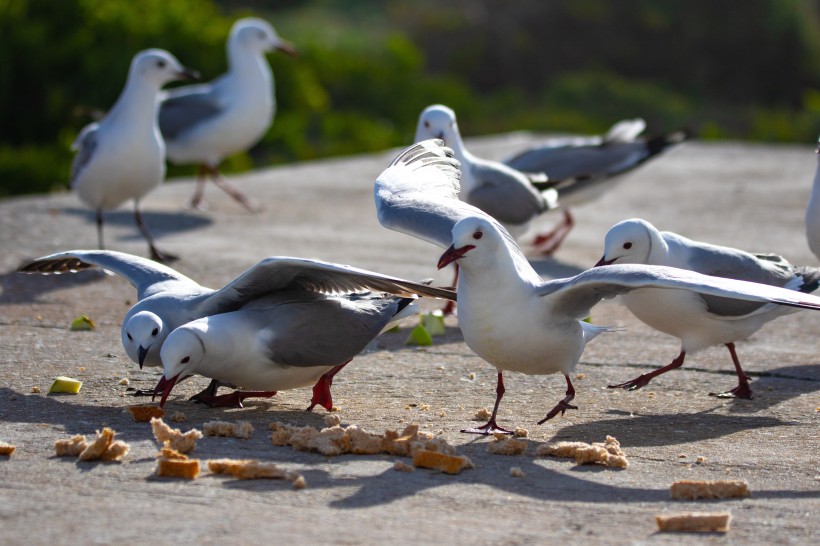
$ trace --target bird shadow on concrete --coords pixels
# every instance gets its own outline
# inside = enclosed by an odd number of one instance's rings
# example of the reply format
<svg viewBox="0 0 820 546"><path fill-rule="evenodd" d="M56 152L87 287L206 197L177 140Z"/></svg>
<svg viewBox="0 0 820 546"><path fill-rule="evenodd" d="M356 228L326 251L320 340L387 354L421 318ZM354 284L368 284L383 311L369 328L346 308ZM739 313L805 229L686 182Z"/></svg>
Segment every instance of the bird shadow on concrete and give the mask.
<svg viewBox="0 0 820 546"><path fill-rule="evenodd" d="M160 212L143 210L142 214L144 222L151 234L158 240L164 235L170 235L200 229L214 223L213 219L198 211L182 210L175 212ZM125 209L104 212L104 225L113 225L129 227L133 227L133 233L122 238L126 240L140 240L144 238L136 226L133 209ZM61 210L67 214L82 218L96 232L96 213L90 209L82 208L66 207Z"/></svg>
<svg viewBox="0 0 820 546"><path fill-rule="evenodd" d="M78 272L58 275L27 274L13 271L0 275L0 304L17 304L41 302L44 295L56 290L66 290L99 282L111 276L99 267Z"/></svg>
<svg viewBox="0 0 820 546"><path fill-rule="evenodd" d="M804 394L817 392L820 388L820 362L797 366L787 366L757 373L753 372L749 373L753 380L751 384L754 398L750 400L731 400L728 409L730 413L752 413L766 410L776 405Z"/></svg>
<svg viewBox="0 0 820 546"><path fill-rule="evenodd" d="M557 431L550 441L559 441L566 440L591 442L600 441L608 435L615 436L623 447L669 446L719 438L745 430L772 427L792 426L795 424L768 416L752 416L724 415L713 412L723 404L707 410L689 414L676 413L649 415L642 415L619 410L608 410L607 414L620 416L618 418L597 420L592 422L570 425Z"/></svg>

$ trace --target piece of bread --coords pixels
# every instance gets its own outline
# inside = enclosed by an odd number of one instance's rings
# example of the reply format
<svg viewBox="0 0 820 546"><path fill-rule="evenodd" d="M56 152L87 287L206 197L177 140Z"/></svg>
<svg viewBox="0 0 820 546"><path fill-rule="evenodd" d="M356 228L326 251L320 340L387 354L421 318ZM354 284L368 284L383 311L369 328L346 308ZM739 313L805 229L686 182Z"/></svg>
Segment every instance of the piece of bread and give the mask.
<svg viewBox="0 0 820 546"><path fill-rule="evenodd" d="M168 425L160 418L151 418L150 422L156 441L182 453L186 453L192 451L195 447L197 440L202 438L202 434L198 429L193 429L183 434L179 429L172 428Z"/></svg>
<svg viewBox="0 0 820 546"><path fill-rule="evenodd" d="M0 442L0 456L11 456L14 452L16 450L16 446L4 442Z"/></svg>
<svg viewBox="0 0 820 546"><path fill-rule="evenodd" d="M536 456L549 456L574 458L577 464L599 464L616 468L625 468L629 466L625 453L621 450L619 442L613 436L607 436L605 442L589 444L585 442L558 442L554 444L545 444L538 447L535 453Z"/></svg>
<svg viewBox="0 0 820 546"><path fill-rule="evenodd" d="M511 467L510 470L510 475L513 477L523 478L525 475L523 471L520 467Z"/></svg>
<svg viewBox="0 0 820 546"><path fill-rule="evenodd" d="M126 442L119 440L114 440L103 453L100 458L100 460L111 462L117 462L122 460L130 451L130 446Z"/></svg>
<svg viewBox="0 0 820 546"><path fill-rule="evenodd" d="M207 436L234 437L248 439L252 437L254 429L250 422L242 421L235 423L220 421L210 421L203 424L203 433Z"/></svg>
<svg viewBox="0 0 820 546"><path fill-rule="evenodd" d="M422 450L417 450L413 456L412 464L417 467L427 468L437 470L449 474L457 474L466 468L475 468L470 459L464 456L454 456L432 451Z"/></svg>
<svg viewBox="0 0 820 546"><path fill-rule="evenodd" d="M55 448L56 456L60 457L65 456L79 456L79 454L85 450L88 445L86 437L79 434L69 439L57 440L55 443Z"/></svg>
<svg viewBox="0 0 820 546"><path fill-rule="evenodd" d="M95 440L87 445L87 446L79 455L79 459L82 461L91 461L100 459L105 452L109 447L113 441L115 433L112 429L106 427L101 431L97 431L97 436Z"/></svg>
<svg viewBox="0 0 820 546"><path fill-rule="evenodd" d="M476 411L473 417L473 420L481 421L490 419L492 414L485 406Z"/></svg>
<svg viewBox="0 0 820 546"><path fill-rule="evenodd" d="M239 479L288 479L292 474L273 463L254 460L215 459L208 461L208 467L211 472L217 474L228 474Z"/></svg>
<svg viewBox="0 0 820 546"><path fill-rule="evenodd" d="M200 469L200 461L197 459L187 459L183 460L177 459L169 459L159 458L157 461L156 475L160 477L168 477L188 479L194 479L199 475Z"/></svg>
<svg viewBox="0 0 820 546"><path fill-rule="evenodd" d="M721 480L707 481L681 480L673 483L670 487L670 494L673 499L682 499L686 500L707 499L742 498L749 497L750 493L747 482L740 480Z"/></svg>
<svg viewBox="0 0 820 546"><path fill-rule="evenodd" d="M727 532L730 528L731 515L727 512L723 513L712 513L691 512L669 515L657 515L655 519L660 532Z"/></svg>
<svg viewBox="0 0 820 546"><path fill-rule="evenodd" d="M404 472L411 472L415 471L415 467L412 466L405 463L401 461L395 461L393 468L394 470Z"/></svg>
<svg viewBox="0 0 820 546"><path fill-rule="evenodd" d="M165 414L165 410L156 405L145 404L141 405L128 406L128 410L136 422L148 422L153 418L162 418Z"/></svg>
<svg viewBox="0 0 820 546"><path fill-rule="evenodd" d="M487 444L487 451L490 453L504 455L519 455L525 453L527 446L527 441L511 437L504 434L495 434L494 436L495 440Z"/></svg>

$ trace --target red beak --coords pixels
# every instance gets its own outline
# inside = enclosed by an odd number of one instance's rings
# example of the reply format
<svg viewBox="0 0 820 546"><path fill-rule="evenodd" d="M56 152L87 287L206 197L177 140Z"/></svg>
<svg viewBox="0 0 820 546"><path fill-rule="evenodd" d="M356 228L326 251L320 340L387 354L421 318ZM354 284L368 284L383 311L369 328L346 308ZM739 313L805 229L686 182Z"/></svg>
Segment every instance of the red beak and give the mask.
<svg viewBox="0 0 820 546"><path fill-rule="evenodd" d="M155 399L156 395L162 392L160 403L160 407L163 407L166 400L175 385L179 379L179 374L178 374L170 379L166 379L164 375L160 379L157 385L154 390L153 394L152 401Z"/></svg>
<svg viewBox="0 0 820 546"><path fill-rule="evenodd" d="M476 247L473 245L466 245L457 249L452 244L441 256L438 262L437 269L441 269L451 263L463 257L468 252Z"/></svg>
<svg viewBox="0 0 820 546"><path fill-rule="evenodd" d="M615 262L618 258L614 258L611 260L606 260L604 255L595 265L594 267L605 266L610 265Z"/></svg>

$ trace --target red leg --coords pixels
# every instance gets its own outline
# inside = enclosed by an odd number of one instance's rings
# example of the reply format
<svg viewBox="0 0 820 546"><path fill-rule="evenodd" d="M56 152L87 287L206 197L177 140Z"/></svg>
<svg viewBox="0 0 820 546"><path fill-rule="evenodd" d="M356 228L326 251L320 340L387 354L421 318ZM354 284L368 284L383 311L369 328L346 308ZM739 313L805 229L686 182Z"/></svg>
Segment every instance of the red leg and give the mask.
<svg viewBox="0 0 820 546"><path fill-rule="evenodd" d="M278 393L275 391L237 391L228 394L209 397L204 395L196 401L204 403L212 407L229 407L244 408L243 401L248 398L255 397L270 398Z"/></svg>
<svg viewBox="0 0 820 546"><path fill-rule="evenodd" d="M333 404L330 390L334 376L350 362L350 360L343 364L336 366L321 376L313 388L313 395L311 400L311 404L305 411L312 411L316 405L320 405L328 411L332 410Z"/></svg>
<svg viewBox="0 0 820 546"><path fill-rule="evenodd" d="M564 399L563 399L547 414L545 418L538 422L539 425L555 417L560 412L562 417L567 409L578 409L577 406L568 403L573 400L575 395L575 390L568 375L565 374L566 384L567 382L567 388Z"/></svg>
<svg viewBox="0 0 820 546"><path fill-rule="evenodd" d="M139 202L135 200L135 220L138 227L149 245L149 250L151 259L160 263L170 263L179 259L178 256L168 253L159 251L155 246L153 238L143 220L142 214L139 206Z"/></svg>
<svg viewBox="0 0 820 546"><path fill-rule="evenodd" d="M574 219L569 210L565 208L563 209L564 217L563 221L548 232L536 236L532 244L535 248L536 252L541 255L548 256L557 251L571 230L574 225Z"/></svg>
<svg viewBox="0 0 820 546"><path fill-rule="evenodd" d="M685 358L685 351L682 350L678 356L669 364L653 371L639 376L632 380L624 383L613 385L609 385L608 388L622 388L629 391L636 390L645 386L654 378L671 370L681 367Z"/></svg>
<svg viewBox="0 0 820 546"><path fill-rule="evenodd" d="M232 183L221 175L217 167L213 167L211 171L212 179L216 185L250 212L257 213L262 210L262 206L254 199L248 196Z"/></svg>
<svg viewBox="0 0 820 546"><path fill-rule="evenodd" d="M204 165L200 165L194 194L190 204L191 207L199 210L207 210L208 206L204 199L204 192L207 179L212 170L210 166Z"/></svg>
<svg viewBox="0 0 820 546"><path fill-rule="evenodd" d="M456 301L449 300L446 304L442 311L445 316L451 315L455 314L456 305ZM452 286L455 289L457 289L459 274L459 268L458 264L453 263L455 271Z"/></svg>
<svg viewBox="0 0 820 546"><path fill-rule="evenodd" d="M749 378L742 369L734 347L734 343L727 343L726 345L730 352L738 378L738 386L731 390L718 393L709 393L711 397L714 396L721 398L732 398L753 399L752 391L749 385Z"/></svg>
<svg viewBox="0 0 820 546"><path fill-rule="evenodd" d="M497 413L500 403L505 391L502 374L499 370L498 375L496 393L497 395L493 410L489 421L484 425L474 428L462 429L461 433L468 433L485 435L489 435L497 433L508 434L512 434L513 432L498 426L496 422Z"/></svg>

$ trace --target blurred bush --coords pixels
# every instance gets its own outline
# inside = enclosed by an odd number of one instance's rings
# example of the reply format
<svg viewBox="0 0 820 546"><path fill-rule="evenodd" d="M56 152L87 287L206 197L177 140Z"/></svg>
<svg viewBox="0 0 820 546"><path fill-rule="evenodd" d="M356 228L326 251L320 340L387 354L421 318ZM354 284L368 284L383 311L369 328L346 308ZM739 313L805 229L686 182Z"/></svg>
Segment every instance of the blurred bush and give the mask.
<svg viewBox="0 0 820 546"><path fill-rule="evenodd" d="M0 111L4 120L0 141L0 195L48 191L67 184L71 142L81 127L112 105L123 86L130 60L139 49L162 46L209 80L226 70L225 39L234 18L254 14L272 21L281 35L297 46L300 58L269 55L276 79L278 108L273 128L251 152L230 158L222 167L228 171L302 159L378 150L411 142L418 113L430 103L441 102L454 108L465 136L522 129L559 132L601 132L622 117L646 117L651 133L687 127L703 137L813 142L820 125L820 36L817 0L747 0L742 3L717 0L395 0L389 3L349 0L290 0L273 3L260 0L0 0ZM194 173L191 167L171 167L169 176Z"/></svg>

